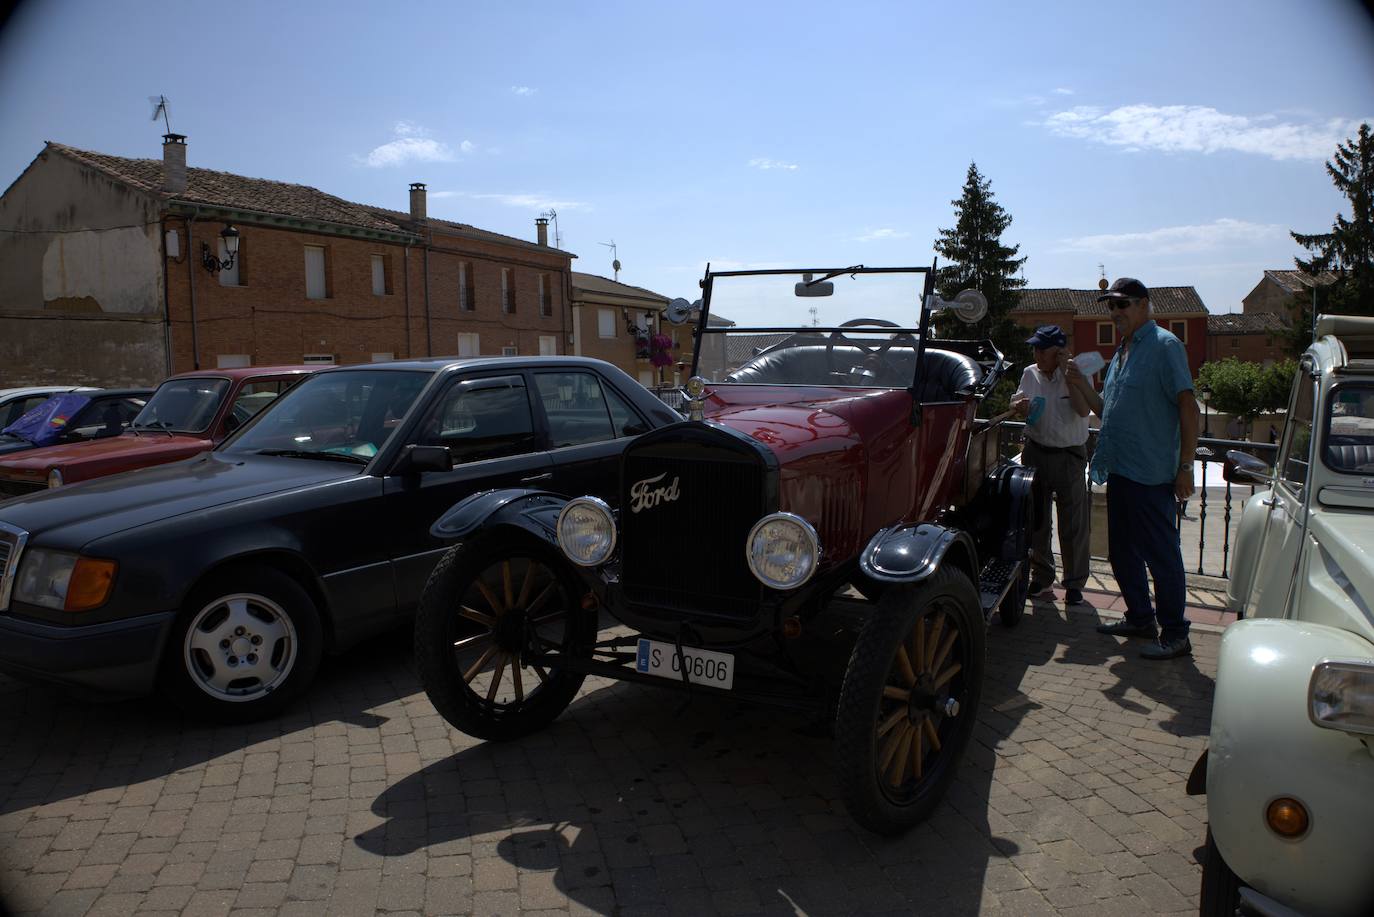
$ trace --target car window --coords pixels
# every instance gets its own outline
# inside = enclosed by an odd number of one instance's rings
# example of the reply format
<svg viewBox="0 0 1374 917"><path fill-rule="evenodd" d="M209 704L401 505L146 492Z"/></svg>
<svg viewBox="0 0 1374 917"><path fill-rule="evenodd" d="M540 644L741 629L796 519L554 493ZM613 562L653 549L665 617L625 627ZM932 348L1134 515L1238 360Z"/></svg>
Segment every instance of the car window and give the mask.
<svg viewBox="0 0 1374 917"><path fill-rule="evenodd" d="M649 429L648 425L629 404L628 402L608 386L603 385L603 391L606 397L616 436L635 436L645 432Z"/></svg>
<svg viewBox="0 0 1374 917"><path fill-rule="evenodd" d="M252 425L224 447L227 452L289 451L295 453L329 453L371 458L383 447L431 377L427 372L359 370L320 373L292 386L286 383L287 392L268 401Z"/></svg>
<svg viewBox="0 0 1374 917"><path fill-rule="evenodd" d="M1296 492L1300 492L1306 483L1310 464L1314 407L1315 381L1305 366L1296 376L1284 437L1281 446L1278 466L1280 479L1288 484Z"/></svg>
<svg viewBox="0 0 1374 917"><path fill-rule="evenodd" d="M551 446L555 448L586 443L606 441L616 438L611 415L603 389L597 376L587 372L536 373L536 383L549 425Z"/></svg>
<svg viewBox="0 0 1374 917"><path fill-rule="evenodd" d="M47 394L38 394L17 399L0 410L0 430L18 420L22 415L44 403L51 396Z"/></svg>
<svg viewBox="0 0 1374 917"><path fill-rule="evenodd" d="M259 380L247 382L241 387L229 414L232 419L229 424L232 428L241 425L276 398L287 384L280 380Z"/></svg>
<svg viewBox="0 0 1374 917"><path fill-rule="evenodd" d="M1343 384L1333 389L1327 410L1325 435L1322 456L1328 467L1341 473L1368 474L1374 470L1374 384Z"/></svg>
<svg viewBox="0 0 1374 917"><path fill-rule="evenodd" d="M86 406L74 420L64 437L74 441L120 435L147 404L144 398L116 398L96 399Z"/></svg>
<svg viewBox="0 0 1374 917"><path fill-rule="evenodd" d="M455 464L521 454L537 450L538 446L524 380L519 375L458 381L450 386L422 423L416 442L422 445L442 445L449 449Z"/></svg>
<svg viewBox="0 0 1374 917"><path fill-rule="evenodd" d="M137 428L147 427L181 432L198 433L207 430L230 386L230 380L219 378L188 378L170 380L160 385L134 423Z"/></svg>

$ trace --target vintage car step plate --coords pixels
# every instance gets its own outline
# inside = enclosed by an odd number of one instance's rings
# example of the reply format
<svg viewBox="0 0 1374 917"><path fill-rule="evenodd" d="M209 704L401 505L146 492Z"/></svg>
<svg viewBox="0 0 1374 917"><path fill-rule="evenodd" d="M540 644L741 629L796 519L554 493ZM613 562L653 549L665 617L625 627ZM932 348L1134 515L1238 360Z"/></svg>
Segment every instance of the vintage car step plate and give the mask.
<svg viewBox="0 0 1374 917"><path fill-rule="evenodd" d="M689 682L727 690L733 689L734 673L734 655L684 646L682 651ZM682 678L675 644L645 638L639 638L635 669L640 672L681 682Z"/></svg>

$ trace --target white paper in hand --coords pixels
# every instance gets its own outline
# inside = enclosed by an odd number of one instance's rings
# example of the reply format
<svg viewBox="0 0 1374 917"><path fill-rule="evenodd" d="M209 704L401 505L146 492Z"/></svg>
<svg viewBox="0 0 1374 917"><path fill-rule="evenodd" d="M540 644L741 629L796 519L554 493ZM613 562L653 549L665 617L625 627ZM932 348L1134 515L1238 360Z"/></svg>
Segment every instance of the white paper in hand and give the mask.
<svg viewBox="0 0 1374 917"><path fill-rule="evenodd" d="M1084 376L1092 376L1103 368L1106 362L1102 355L1094 350L1076 355L1073 359L1075 363Z"/></svg>

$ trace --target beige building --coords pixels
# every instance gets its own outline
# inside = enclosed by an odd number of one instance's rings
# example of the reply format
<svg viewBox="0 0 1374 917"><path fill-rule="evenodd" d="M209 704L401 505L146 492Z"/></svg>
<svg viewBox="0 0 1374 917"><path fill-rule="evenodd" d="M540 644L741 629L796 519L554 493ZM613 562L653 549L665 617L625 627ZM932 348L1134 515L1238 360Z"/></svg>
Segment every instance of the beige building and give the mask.
<svg viewBox="0 0 1374 917"><path fill-rule="evenodd" d="M618 366L647 387L673 383L673 365L679 358L680 349L670 348L668 354L673 362L659 369L653 366L650 358L652 338L661 332L673 340L675 329L662 318L670 298L661 294L597 275L573 271L571 275L572 331L571 354L605 360Z"/></svg>
<svg viewBox="0 0 1374 917"><path fill-rule="evenodd" d="M1327 286L1336 280L1336 275L1331 272L1324 272L1315 277L1298 270L1265 270L1259 283L1242 299L1243 313L1248 315L1258 313L1275 313L1281 315L1286 323L1290 325L1296 316L1301 300L1295 297L1304 297L1310 305L1313 287Z"/></svg>

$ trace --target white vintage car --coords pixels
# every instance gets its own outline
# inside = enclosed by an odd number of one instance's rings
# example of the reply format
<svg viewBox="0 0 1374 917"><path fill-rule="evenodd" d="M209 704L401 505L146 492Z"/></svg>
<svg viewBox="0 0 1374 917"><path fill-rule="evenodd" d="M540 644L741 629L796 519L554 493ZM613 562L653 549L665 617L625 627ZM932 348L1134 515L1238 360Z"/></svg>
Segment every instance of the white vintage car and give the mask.
<svg viewBox="0 0 1374 917"><path fill-rule="evenodd" d="M1244 619L1227 628L1221 644L1209 747L1189 781L1189 793L1206 792L1209 824L1199 910L1204 914L1374 915L1374 318L1322 316L1317 323L1317 340L1304 355L1290 398L1287 421L1273 468L1246 453L1228 453L1225 474L1231 482L1264 485L1244 506L1238 537L1228 605Z"/></svg>

